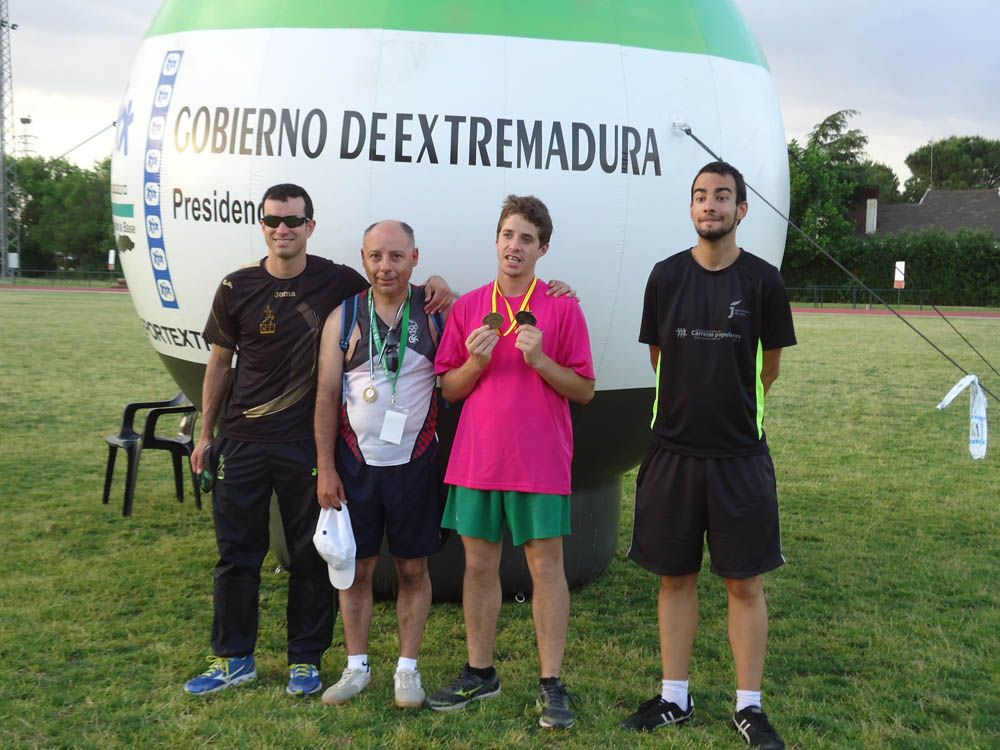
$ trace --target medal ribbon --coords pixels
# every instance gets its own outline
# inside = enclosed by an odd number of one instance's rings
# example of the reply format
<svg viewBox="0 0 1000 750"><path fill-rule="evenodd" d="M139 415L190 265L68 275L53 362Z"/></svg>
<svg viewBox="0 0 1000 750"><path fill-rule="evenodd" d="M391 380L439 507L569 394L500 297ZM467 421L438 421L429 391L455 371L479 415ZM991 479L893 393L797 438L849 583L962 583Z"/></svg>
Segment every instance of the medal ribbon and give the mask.
<svg viewBox="0 0 1000 750"><path fill-rule="evenodd" d="M497 299L498 293L503 300L507 310L507 314L511 322L509 327L505 332L498 329L498 333L503 337L509 334L519 325L515 319L515 314L505 296L499 292L498 283L495 279L492 294L492 313L498 313ZM533 280L524 297L520 307L517 312L521 312L530 309L529 305L530 299L537 285L538 278L536 275Z"/></svg>
<svg viewBox="0 0 1000 750"><path fill-rule="evenodd" d="M386 342L382 340L378 330L378 319L374 304L373 294L369 292L369 316L370 320L369 355L370 372L373 382L374 366L373 351L377 352L381 364L391 385L393 401L395 400L396 386L402 368L406 346L409 335L410 301L411 288L408 287L406 300L402 303L390 329L399 321L399 342L398 363L395 373L389 370L384 354ZM403 314L400 322L400 310Z"/></svg>

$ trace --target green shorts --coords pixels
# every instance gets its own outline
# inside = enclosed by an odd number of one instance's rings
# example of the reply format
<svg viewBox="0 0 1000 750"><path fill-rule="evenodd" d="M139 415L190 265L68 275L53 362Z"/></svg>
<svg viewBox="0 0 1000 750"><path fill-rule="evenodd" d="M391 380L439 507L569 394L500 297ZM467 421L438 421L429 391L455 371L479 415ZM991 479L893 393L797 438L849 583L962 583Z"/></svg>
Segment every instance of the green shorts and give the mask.
<svg viewBox="0 0 1000 750"><path fill-rule="evenodd" d="M453 529L463 536L485 539L495 543L501 542L505 525L510 528L514 545L520 545L529 540L565 536L570 534L570 496L510 491L482 490L453 485L449 485L446 505L441 524L443 528Z"/></svg>

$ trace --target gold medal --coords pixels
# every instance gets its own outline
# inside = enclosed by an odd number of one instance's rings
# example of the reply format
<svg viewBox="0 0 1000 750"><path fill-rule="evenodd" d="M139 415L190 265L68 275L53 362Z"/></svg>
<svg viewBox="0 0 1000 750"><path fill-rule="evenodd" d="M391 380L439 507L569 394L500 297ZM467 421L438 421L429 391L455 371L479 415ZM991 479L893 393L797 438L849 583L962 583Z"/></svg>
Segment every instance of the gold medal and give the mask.
<svg viewBox="0 0 1000 750"><path fill-rule="evenodd" d="M483 324L493 329L499 329L503 322L503 317L498 313L492 312L483 317Z"/></svg>
<svg viewBox="0 0 1000 750"><path fill-rule="evenodd" d="M372 403L376 401L378 396L378 392L373 384L371 384L363 390L362 395L364 400L368 403Z"/></svg>
<svg viewBox="0 0 1000 750"><path fill-rule="evenodd" d="M495 327L499 335L506 336L513 332L519 324L534 324L536 320L529 308L529 303L538 282L538 278L534 277L527 291L524 295L521 305L516 315L506 297L500 292L497 280L493 281L492 302L492 312L483 319L484 324L493 327L491 320L498 320ZM506 331L502 329L507 320L498 312L497 297L502 297L510 323Z"/></svg>

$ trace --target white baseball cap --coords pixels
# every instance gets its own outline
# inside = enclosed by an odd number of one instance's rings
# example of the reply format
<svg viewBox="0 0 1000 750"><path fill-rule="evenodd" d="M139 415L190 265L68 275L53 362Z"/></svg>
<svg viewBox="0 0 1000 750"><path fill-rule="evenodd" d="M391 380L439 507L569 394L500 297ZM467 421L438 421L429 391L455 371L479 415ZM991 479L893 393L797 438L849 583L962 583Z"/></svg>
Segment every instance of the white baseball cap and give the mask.
<svg viewBox="0 0 1000 750"><path fill-rule="evenodd" d="M349 588L353 584L355 572L356 545L349 513L346 504L342 504L341 509L325 508L321 510L313 542L320 556L327 562L330 581L335 588L342 590Z"/></svg>

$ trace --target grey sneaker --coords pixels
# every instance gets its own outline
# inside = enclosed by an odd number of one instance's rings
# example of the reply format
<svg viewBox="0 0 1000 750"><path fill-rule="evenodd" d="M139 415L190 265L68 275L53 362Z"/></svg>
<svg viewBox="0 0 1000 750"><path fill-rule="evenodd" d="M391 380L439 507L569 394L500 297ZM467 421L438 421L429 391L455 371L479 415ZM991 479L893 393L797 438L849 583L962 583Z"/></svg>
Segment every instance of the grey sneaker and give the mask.
<svg viewBox="0 0 1000 750"><path fill-rule="evenodd" d="M368 686L371 680L371 669L357 669L345 668L339 681L325 690L322 696L322 703L336 705L345 703L357 695Z"/></svg>
<svg viewBox="0 0 1000 750"><path fill-rule="evenodd" d="M483 679L471 673L467 664L456 680L446 687L439 690L429 696L424 704L429 708L438 711L450 711L462 708L472 701L498 696L501 692L499 678L495 671L493 677L489 679Z"/></svg>
<svg viewBox="0 0 1000 750"><path fill-rule="evenodd" d="M404 708L422 708L426 695L422 685L419 670L396 670L394 677L395 690L394 695L394 702L397 707Z"/></svg>
<svg viewBox="0 0 1000 750"><path fill-rule="evenodd" d="M574 715L570 707L571 697L562 681L558 679L553 684L540 684L537 705L541 710L539 725L544 728L570 729L574 724Z"/></svg>

